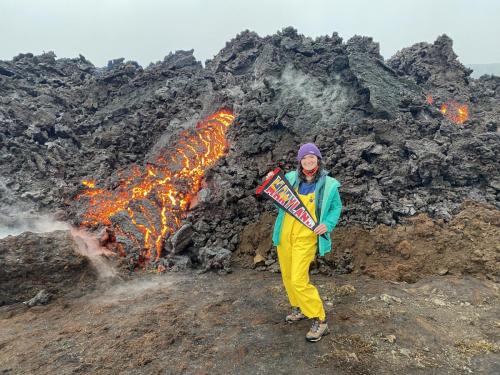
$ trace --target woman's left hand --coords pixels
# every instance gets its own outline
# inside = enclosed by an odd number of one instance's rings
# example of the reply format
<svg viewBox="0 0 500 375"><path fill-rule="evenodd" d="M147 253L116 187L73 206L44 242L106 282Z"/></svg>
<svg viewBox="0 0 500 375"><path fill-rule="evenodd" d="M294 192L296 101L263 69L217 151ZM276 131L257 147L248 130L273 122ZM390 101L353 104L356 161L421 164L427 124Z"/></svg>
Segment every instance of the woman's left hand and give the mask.
<svg viewBox="0 0 500 375"><path fill-rule="evenodd" d="M321 235L327 232L327 228L325 224L320 224L315 228L314 233L318 235Z"/></svg>

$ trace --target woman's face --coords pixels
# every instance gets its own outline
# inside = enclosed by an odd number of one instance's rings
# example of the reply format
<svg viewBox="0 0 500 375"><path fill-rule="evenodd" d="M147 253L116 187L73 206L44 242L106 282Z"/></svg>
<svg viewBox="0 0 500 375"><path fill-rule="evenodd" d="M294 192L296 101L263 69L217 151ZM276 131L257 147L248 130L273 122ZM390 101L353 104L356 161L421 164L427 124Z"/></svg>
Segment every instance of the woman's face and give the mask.
<svg viewBox="0 0 500 375"><path fill-rule="evenodd" d="M313 155L307 155L301 160L301 164L304 169L309 171L317 167L318 165L318 160L317 156Z"/></svg>

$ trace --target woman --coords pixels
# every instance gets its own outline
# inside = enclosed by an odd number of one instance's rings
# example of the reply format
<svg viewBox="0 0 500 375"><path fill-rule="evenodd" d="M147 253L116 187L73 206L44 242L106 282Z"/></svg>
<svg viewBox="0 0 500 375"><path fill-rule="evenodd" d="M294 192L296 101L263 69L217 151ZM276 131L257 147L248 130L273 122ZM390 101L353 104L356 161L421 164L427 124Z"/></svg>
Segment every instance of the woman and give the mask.
<svg viewBox="0 0 500 375"><path fill-rule="evenodd" d="M306 335L306 339L311 342L317 342L325 335L329 333L326 317L322 301L317 290L309 281L309 266L314 259L318 249L321 256L331 251L331 241L330 234L338 222L342 206L338 190L340 183L332 177L327 176L327 172L322 169L322 155L314 143L308 143L301 146L297 156L298 166L297 171L293 171L286 174L287 179L298 193L301 200L314 218L319 224L313 232L282 209L279 209L273 232L273 242L277 249L278 257L283 281L292 309L291 313L286 316L286 322L293 323L306 318L314 319L311 328Z"/></svg>

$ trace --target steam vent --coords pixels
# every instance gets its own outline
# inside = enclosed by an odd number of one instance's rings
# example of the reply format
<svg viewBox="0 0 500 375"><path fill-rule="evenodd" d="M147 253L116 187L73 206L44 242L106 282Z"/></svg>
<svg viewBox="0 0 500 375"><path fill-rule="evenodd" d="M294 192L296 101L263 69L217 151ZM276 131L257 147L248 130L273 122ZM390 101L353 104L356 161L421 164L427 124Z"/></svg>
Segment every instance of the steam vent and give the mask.
<svg viewBox="0 0 500 375"><path fill-rule="evenodd" d="M443 34L433 44L419 43L404 49L385 61L379 53L379 45L368 37L356 36L345 42L337 34L311 39L289 27L266 38L245 30L204 65L194 59L192 51L178 51L145 68L133 61L113 60L104 68L97 68L84 57L59 59L51 52L36 56L28 53L0 63L0 105L1 209L4 222L12 219L15 212L53 213L59 219L97 235L102 246L123 259L127 268L166 271L188 267L229 270L229 262L238 261L244 266L276 269L275 254L269 239L275 207L254 194L267 172L278 166L285 170L295 169L295 153L301 143L314 141L322 151L326 168L341 182L341 195L344 207L337 234L335 255L325 259L320 268L325 272L349 273L357 266L356 243L347 241L350 231L369 231L379 228L396 228L413 220L426 220L443 229L468 207L479 214L477 204L498 214L500 182L500 146L498 128L500 105L499 78L491 75L475 80L453 52L451 39ZM498 270L484 259L479 261L485 273L498 278ZM410 280L415 276L406 269L397 277Z"/></svg>

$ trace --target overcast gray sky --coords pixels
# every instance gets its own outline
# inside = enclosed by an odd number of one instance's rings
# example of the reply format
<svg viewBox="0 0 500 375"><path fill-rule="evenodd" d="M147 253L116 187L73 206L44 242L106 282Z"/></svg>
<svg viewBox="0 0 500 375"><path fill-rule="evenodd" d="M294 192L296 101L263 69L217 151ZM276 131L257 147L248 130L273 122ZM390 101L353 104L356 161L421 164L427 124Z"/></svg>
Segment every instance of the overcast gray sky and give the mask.
<svg viewBox="0 0 500 375"><path fill-rule="evenodd" d="M370 36L380 43L382 56L390 58L397 50L421 41L433 42L438 36L446 32L454 41L454 49L463 64L500 62L500 1L496 0L246 0L12 0L0 0L0 59L7 60L22 52L39 53L52 50L59 57L77 57L80 53L97 66L103 66L111 59L123 57L127 60L135 60L144 66L161 59L171 51L194 48L195 57L203 62L212 57L236 34L246 29L254 30L261 36L272 34L286 26L293 26L302 34L309 36L330 35L335 31L346 40L356 34Z"/></svg>

